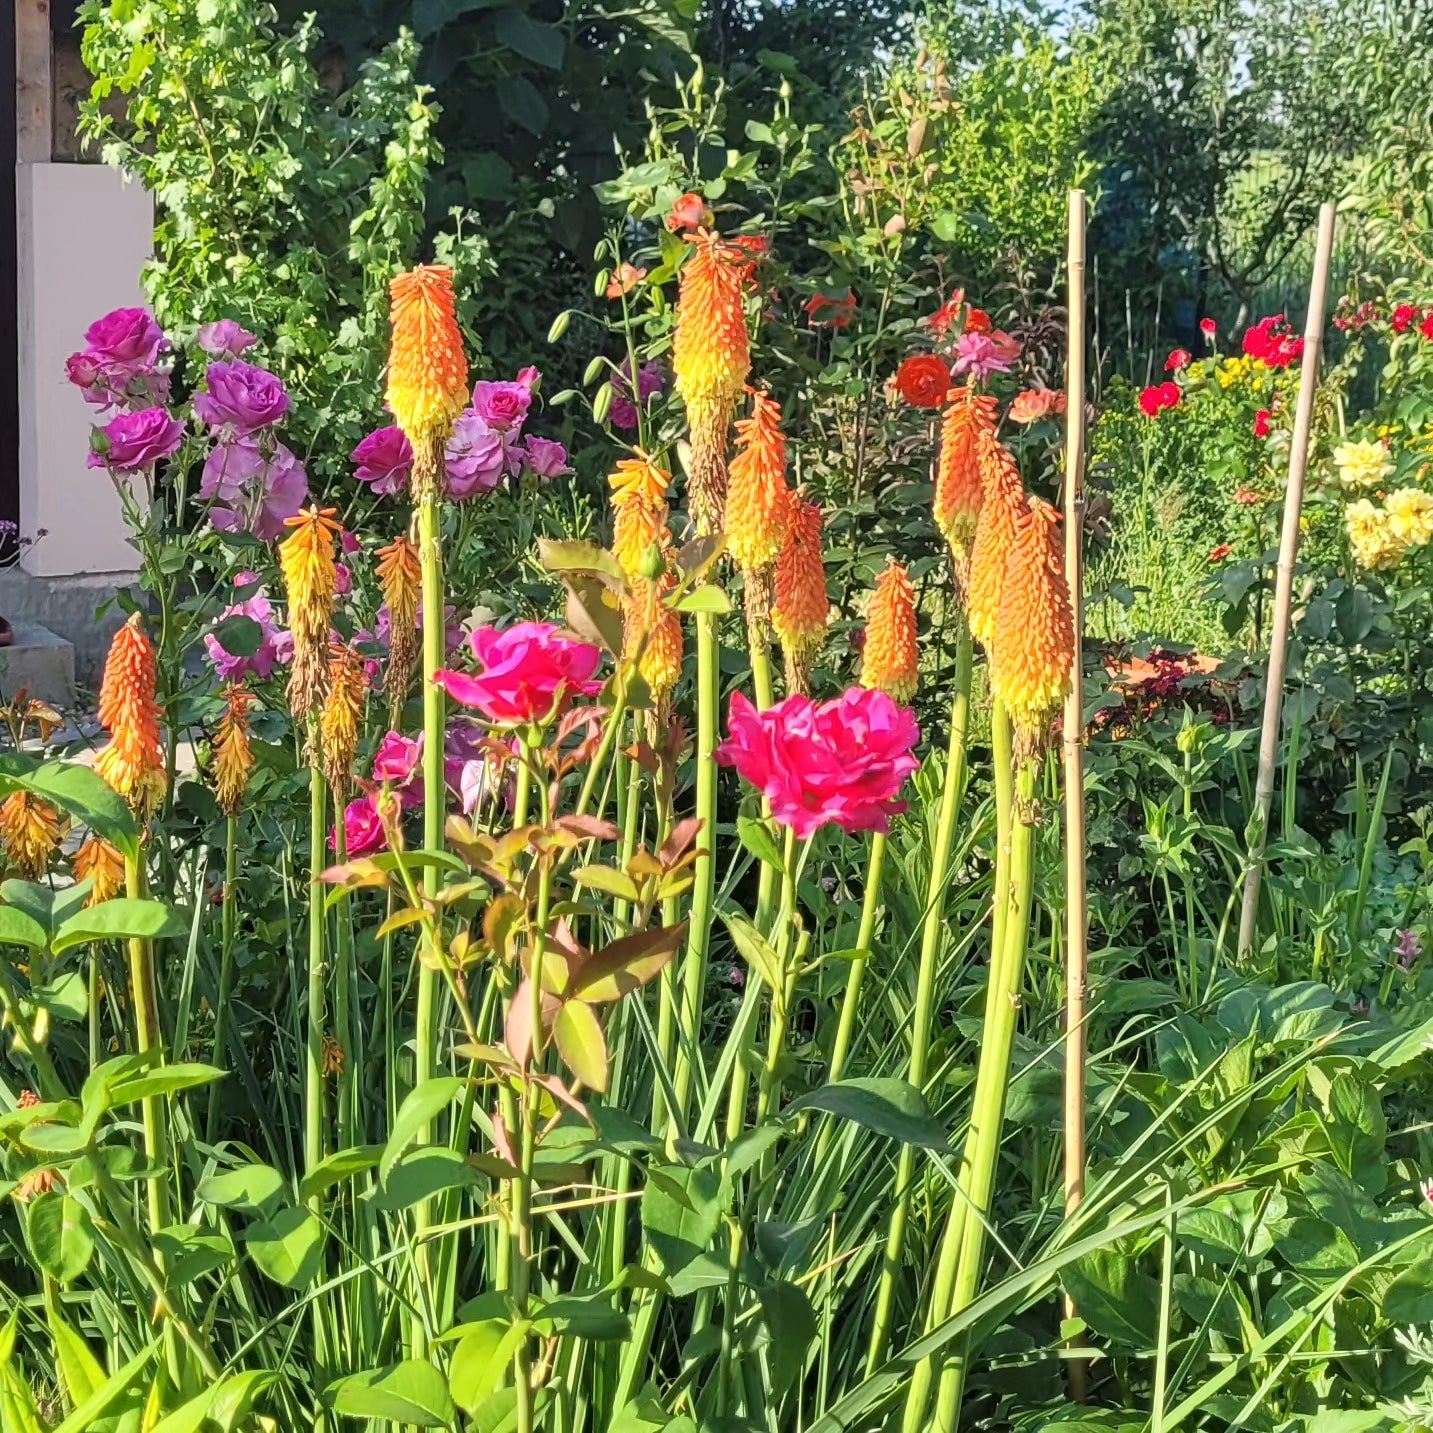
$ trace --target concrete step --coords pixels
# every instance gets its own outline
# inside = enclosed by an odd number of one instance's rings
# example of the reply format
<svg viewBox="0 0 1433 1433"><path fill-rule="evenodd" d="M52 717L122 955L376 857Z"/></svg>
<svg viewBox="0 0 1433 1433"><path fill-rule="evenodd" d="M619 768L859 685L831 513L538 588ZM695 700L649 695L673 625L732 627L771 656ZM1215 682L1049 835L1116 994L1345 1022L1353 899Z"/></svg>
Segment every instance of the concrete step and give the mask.
<svg viewBox="0 0 1433 1433"><path fill-rule="evenodd" d="M73 644L41 624L13 620L14 643L0 650L0 696L10 702L23 688L33 697L63 710L73 708L77 700L75 650Z"/></svg>

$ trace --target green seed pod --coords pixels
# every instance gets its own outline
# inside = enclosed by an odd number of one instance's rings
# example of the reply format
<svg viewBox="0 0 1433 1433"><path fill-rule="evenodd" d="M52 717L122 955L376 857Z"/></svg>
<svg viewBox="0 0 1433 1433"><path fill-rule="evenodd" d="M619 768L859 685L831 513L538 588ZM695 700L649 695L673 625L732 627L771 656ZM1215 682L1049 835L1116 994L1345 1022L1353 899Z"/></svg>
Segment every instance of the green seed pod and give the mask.
<svg viewBox="0 0 1433 1433"><path fill-rule="evenodd" d="M598 390L594 398L592 411L594 421L600 423L605 422L613 399L613 390L611 382L606 382Z"/></svg>
<svg viewBox="0 0 1433 1433"><path fill-rule="evenodd" d="M571 310L564 310L554 319L548 332L547 338L548 344L556 344L565 334L569 326L571 318Z"/></svg>

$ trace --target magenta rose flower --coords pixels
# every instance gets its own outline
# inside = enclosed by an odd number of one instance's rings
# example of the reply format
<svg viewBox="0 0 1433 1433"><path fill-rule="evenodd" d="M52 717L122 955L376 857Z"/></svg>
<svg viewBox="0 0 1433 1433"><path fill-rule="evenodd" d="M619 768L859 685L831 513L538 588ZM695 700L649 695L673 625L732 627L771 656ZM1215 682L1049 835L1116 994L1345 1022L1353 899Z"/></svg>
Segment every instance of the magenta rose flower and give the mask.
<svg viewBox="0 0 1433 1433"><path fill-rule="evenodd" d="M473 631L470 641L481 670L475 675L440 669L432 679L461 704L477 709L492 723L526 723L547 721L560 712L574 696L595 694L602 686L594 676L601 661L601 649L566 636L552 624L525 622L501 631L491 626Z"/></svg>
<svg viewBox="0 0 1433 1433"><path fill-rule="evenodd" d="M215 445L205 461L198 494L211 502L209 517L215 529L226 532L249 531L262 540L270 542L283 534L285 520L297 513L309 495L305 467L283 443L275 444L272 456L266 456L256 439L248 437Z"/></svg>
<svg viewBox="0 0 1433 1433"><path fill-rule="evenodd" d="M361 440L351 454L355 469L354 478L371 485L375 494L394 495L402 491L412 466L413 454L409 440L395 424L376 430Z"/></svg>
<svg viewBox="0 0 1433 1433"><path fill-rule="evenodd" d="M567 461L567 451L560 442L530 435L524 442L523 465L540 479L551 479L571 471Z"/></svg>
<svg viewBox="0 0 1433 1433"><path fill-rule="evenodd" d="M728 738L715 751L717 761L734 769L768 798L774 818L804 840L825 824L835 824L848 833L889 830L889 818L907 809L897 793L920 764L912 750L920 731L911 712L877 689L853 687L838 698L818 705L804 695L794 695L761 712L742 694L734 691L729 707Z"/></svg>
<svg viewBox="0 0 1433 1433"><path fill-rule="evenodd" d="M206 634L204 639L210 660L218 677L229 682L250 673L262 681L271 676L276 666L287 663L292 659L293 645L292 633L277 626L271 603L260 590L246 599L230 605L220 615L219 622L234 615L248 617L260 627L261 639L258 649L252 654L241 656L228 652L214 633ZM235 588L250 588L259 582L258 574L243 571L235 577Z"/></svg>
<svg viewBox="0 0 1433 1433"><path fill-rule="evenodd" d="M176 451L183 441L184 426L162 407L153 407L134 412L119 414L106 425L92 433L92 448L86 464L91 468L107 468L116 472L132 472L150 468Z"/></svg>
<svg viewBox="0 0 1433 1433"><path fill-rule="evenodd" d="M281 420L290 408L290 400L280 380L270 372L239 360L210 364L206 374L206 390L195 394L193 404L195 415L215 429L227 428L240 437L250 435Z"/></svg>
<svg viewBox="0 0 1433 1433"><path fill-rule="evenodd" d="M386 839L382 824L375 803L371 797L365 795L349 802L344 811L344 826L347 845L347 853L350 858L365 856L384 848ZM337 849L337 828L331 828L329 842L331 849Z"/></svg>
<svg viewBox="0 0 1433 1433"><path fill-rule="evenodd" d="M159 353L169 347L167 339L152 315L143 307L116 309L92 323L84 335L88 351L101 365L134 369L151 368L157 363Z"/></svg>
<svg viewBox="0 0 1433 1433"><path fill-rule="evenodd" d="M509 449L504 434L494 429L474 408L463 410L455 421L444 455L448 493L454 499L460 501L495 491L510 465Z"/></svg>
<svg viewBox="0 0 1433 1433"><path fill-rule="evenodd" d="M391 729L383 738L374 756L372 772L374 781L406 786L418 773L423 747L422 738L409 738Z"/></svg>
<svg viewBox="0 0 1433 1433"><path fill-rule="evenodd" d="M196 342L203 351L217 359L237 359L248 349L258 342L257 335L246 330L236 321L231 319L223 319L199 326L196 335Z"/></svg>
<svg viewBox="0 0 1433 1433"><path fill-rule="evenodd" d="M521 380L514 382L480 381L474 385L471 407L493 431L509 432L520 428L526 419L532 398L532 384ZM535 382L536 370L524 370L533 373Z"/></svg>

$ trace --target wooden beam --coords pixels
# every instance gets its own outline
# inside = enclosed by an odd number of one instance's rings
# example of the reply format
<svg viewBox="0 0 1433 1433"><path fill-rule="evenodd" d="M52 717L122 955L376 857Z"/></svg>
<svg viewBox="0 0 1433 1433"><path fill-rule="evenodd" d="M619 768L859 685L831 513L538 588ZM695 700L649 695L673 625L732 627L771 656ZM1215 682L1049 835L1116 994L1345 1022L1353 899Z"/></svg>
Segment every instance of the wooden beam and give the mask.
<svg viewBox="0 0 1433 1433"><path fill-rule="evenodd" d="M50 0L15 0L16 70L16 138L17 158L20 163L48 163L52 157L53 90Z"/></svg>

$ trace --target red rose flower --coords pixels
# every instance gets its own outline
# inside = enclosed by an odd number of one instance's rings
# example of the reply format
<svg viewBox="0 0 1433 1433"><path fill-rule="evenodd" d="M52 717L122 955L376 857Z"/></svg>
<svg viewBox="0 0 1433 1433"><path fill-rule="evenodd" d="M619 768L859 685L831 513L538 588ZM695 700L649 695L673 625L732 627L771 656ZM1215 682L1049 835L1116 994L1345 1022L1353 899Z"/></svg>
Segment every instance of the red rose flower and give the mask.
<svg viewBox="0 0 1433 1433"><path fill-rule="evenodd" d="M986 334L992 331L993 325L988 312L971 305L967 312L964 329L966 333Z"/></svg>
<svg viewBox="0 0 1433 1433"><path fill-rule="evenodd" d="M1271 418L1270 409L1260 409L1255 413L1253 429L1255 436L1261 438L1266 438L1270 432Z"/></svg>
<svg viewBox="0 0 1433 1433"><path fill-rule="evenodd" d="M959 316L964 304L964 289L957 289L940 307L925 320L926 325L940 336L946 335Z"/></svg>
<svg viewBox="0 0 1433 1433"><path fill-rule="evenodd" d="M849 291L841 298L833 298L819 292L812 295L807 301L804 308L809 324L815 327L843 328L849 325L857 302L854 292Z"/></svg>
<svg viewBox="0 0 1433 1433"><path fill-rule="evenodd" d="M1396 306L1390 320L1390 326L1395 333L1403 334L1420 318L1420 309L1415 304L1403 303Z"/></svg>
<svg viewBox="0 0 1433 1433"><path fill-rule="evenodd" d="M1205 317L1199 321L1199 327L1202 334L1207 338L1213 339L1217 334L1217 323L1212 317Z"/></svg>
<svg viewBox="0 0 1433 1433"><path fill-rule="evenodd" d="M1189 364L1191 360L1191 354L1182 348L1177 348L1168 355L1164 366L1165 372L1172 372L1180 370Z"/></svg>
<svg viewBox="0 0 1433 1433"><path fill-rule="evenodd" d="M1433 340L1433 310L1432 309L1423 319L1419 326L1419 331L1422 337L1429 340Z"/></svg>
<svg viewBox="0 0 1433 1433"><path fill-rule="evenodd" d="M1213 548L1208 555L1208 561L1212 564L1219 563L1229 556L1232 551L1232 546L1226 543L1220 544Z"/></svg>
<svg viewBox="0 0 1433 1433"><path fill-rule="evenodd" d="M905 401L915 406L934 409L942 406L951 387L951 371L946 361L933 354L916 354L908 357L902 362L893 381L893 386Z"/></svg>
<svg viewBox="0 0 1433 1433"><path fill-rule="evenodd" d="M1169 380L1161 384L1144 388L1139 395L1138 404L1147 417L1153 418L1163 409L1177 407L1181 400L1182 392L1177 383Z"/></svg>

